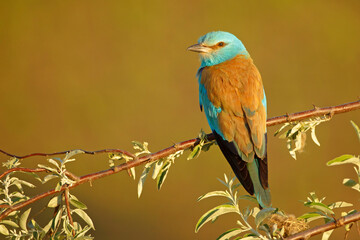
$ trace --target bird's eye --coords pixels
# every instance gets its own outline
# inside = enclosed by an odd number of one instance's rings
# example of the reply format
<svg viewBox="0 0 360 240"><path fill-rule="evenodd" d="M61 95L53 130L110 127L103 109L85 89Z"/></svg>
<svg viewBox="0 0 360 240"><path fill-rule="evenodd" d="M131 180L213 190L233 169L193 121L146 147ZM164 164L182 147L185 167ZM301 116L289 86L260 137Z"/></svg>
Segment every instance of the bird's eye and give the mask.
<svg viewBox="0 0 360 240"><path fill-rule="evenodd" d="M223 42L219 42L217 45L221 47L225 45L225 43Z"/></svg>

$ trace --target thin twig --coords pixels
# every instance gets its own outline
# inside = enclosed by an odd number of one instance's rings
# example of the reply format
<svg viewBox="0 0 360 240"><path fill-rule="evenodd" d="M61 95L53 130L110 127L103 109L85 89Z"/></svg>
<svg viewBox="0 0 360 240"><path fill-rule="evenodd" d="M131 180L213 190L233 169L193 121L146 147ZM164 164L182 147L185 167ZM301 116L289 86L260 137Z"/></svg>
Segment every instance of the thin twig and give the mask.
<svg viewBox="0 0 360 240"><path fill-rule="evenodd" d="M333 116L333 115L347 112L355 110L360 109L360 100L348 103L336 106L324 107L322 108L314 106L314 108L310 110L279 116L267 119L267 125L268 127L280 124L287 122L299 121L308 118L319 116L328 115ZM45 156L45 157L49 156L60 155L68 153L73 150L64 151L52 153L34 153L22 156L20 156L8 153L0 149L0 153L2 153L8 156L17 158L22 159L37 156ZM92 155L102 153L121 153L126 155L136 160L136 156L131 153L130 152L118 149L101 149L103 150L89 151L85 150L81 150L86 154L90 154ZM214 138L212 134L209 134L208 137L209 139L213 140Z"/></svg>
<svg viewBox="0 0 360 240"><path fill-rule="evenodd" d="M108 149L93 151L81 150L88 154L93 154L111 152L119 152L127 155L133 158L134 160L122 164L115 167L98 172L85 175L80 178L73 174L69 175L76 182L68 186L63 186L58 190L53 189L33 197L23 202L17 204L13 206L9 206L7 210L0 215L0 220L2 220L12 212L20 209L43 198L50 196L65 190L74 188L81 184L114 174L124 170L166 157L178 151L192 148L200 142L199 137L181 142L157 152L137 158L129 152L118 149ZM307 118L324 115L332 115L360 109L360 100L355 102L345 104L333 107L315 108L312 110L271 118L267 120L267 126L272 126L291 121L298 121ZM330 223L302 232L305 234L311 234L315 235L343 225L352 222L358 221L360 218L360 213L357 213L340 219L335 223ZM53 153L37 153L21 156L10 154L0 149L0 152L11 157L15 157L21 159L36 156L51 156L65 154L70 151L66 151ZM18 170L9 170L0 175L1 177L14 171L39 172L45 172L47 171L41 168L36 169L16 168ZM301 239L305 239L305 237L300 233L288 238L288 240ZM210 141L214 140L213 134L207 134L207 140ZM300 236L300 238L292 238L295 236Z"/></svg>
<svg viewBox="0 0 360 240"><path fill-rule="evenodd" d="M61 155L66 154L74 150L69 150L65 151L50 153L32 153L27 155L21 156L16 155L8 153L3 150L0 149L0 153L2 153L8 156L13 157L19 159L23 159L36 156L41 156L46 157L50 156ZM101 153L121 153L130 157L134 159L137 157L131 153L130 152L119 149L105 149L93 151L78 149L79 150L84 152L82 153L93 155Z"/></svg>
<svg viewBox="0 0 360 240"><path fill-rule="evenodd" d="M68 218L72 227L74 228L74 224L73 221L71 214L70 208L69 197L69 189L66 187L64 192L65 200L66 207L67 213ZM75 231L76 230L72 229L72 233L75 238Z"/></svg>
<svg viewBox="0 0 360 240"><path fill-rule="evenodd" d="M347 112L352 111L358 109L360 109L360 100L357 101L348 103L336 106L325 107L321 108L319 107L315 107L311 110L304 111L291 114L287 114L282 116L274 117L267 120L267 126L272 126L280 124L287 122L299 121L305 119L313 117L320 116L328 115L333 116L333 115Z"/></svg>
<svg viewBox="0 0 360 240"><path fill-rule="evenodd" d="M320 234L333 229L341 227L352 222L355 222L360 220L360 211L356 213L352 214L338 219L337 221L318 226L315 227L302 232L298 233L287 238L284 240L304 240L308 239L313 236Z"/></svg>

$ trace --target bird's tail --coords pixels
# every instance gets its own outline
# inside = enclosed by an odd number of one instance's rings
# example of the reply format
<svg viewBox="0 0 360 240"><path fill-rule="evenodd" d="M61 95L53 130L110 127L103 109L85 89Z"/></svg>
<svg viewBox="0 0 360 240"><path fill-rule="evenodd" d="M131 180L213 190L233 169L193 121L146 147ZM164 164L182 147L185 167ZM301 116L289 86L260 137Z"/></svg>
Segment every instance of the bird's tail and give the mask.
<svg viewBox="0 0 360 240"><path fill-rule="evenodd" d="M259 160L255 159L251 162L247 162L247 168L249 172L250 177L252 181L254 189L254 195L256 196L257 200L259 203L260 207L265 208L271 207L271 200L270 189L268 188L265 189L261 183L260 179L258 166L257 161Z"/></svg>

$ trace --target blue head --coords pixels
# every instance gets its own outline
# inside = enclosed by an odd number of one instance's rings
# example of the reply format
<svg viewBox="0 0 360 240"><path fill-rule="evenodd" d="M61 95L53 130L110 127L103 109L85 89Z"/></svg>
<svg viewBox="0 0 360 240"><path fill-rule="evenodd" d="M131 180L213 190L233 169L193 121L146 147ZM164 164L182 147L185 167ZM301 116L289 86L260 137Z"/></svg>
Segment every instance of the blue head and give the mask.
<svg viewBox="0 0 360 240"><path fill-rule="evenodd" d="M188 50L200 53L201 63L201 67L212 66L223 62L231 59L240 54L247 58L249 57L249 55L241 41L237 37L230 33L221 31L213 31L215 32L210 32L203 36L199 38L198 43L189 47Z"/></svg>

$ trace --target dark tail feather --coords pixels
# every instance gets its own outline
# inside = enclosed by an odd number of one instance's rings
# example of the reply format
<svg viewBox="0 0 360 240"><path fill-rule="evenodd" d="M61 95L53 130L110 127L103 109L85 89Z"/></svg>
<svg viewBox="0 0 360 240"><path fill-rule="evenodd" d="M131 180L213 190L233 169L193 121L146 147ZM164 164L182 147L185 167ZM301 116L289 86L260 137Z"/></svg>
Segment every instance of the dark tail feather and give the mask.
<svg viewBox="0 0 360 240"><path fill-rule="evenodd" d="M229 142L223 139L220 135L215 132L217 131L213 131L213 133L218 144L223 154L229 163L233 171L245 189L250 195L254 195L254 189L252 181L247 168L247 163L241 159L233 142Z"/></svg>

